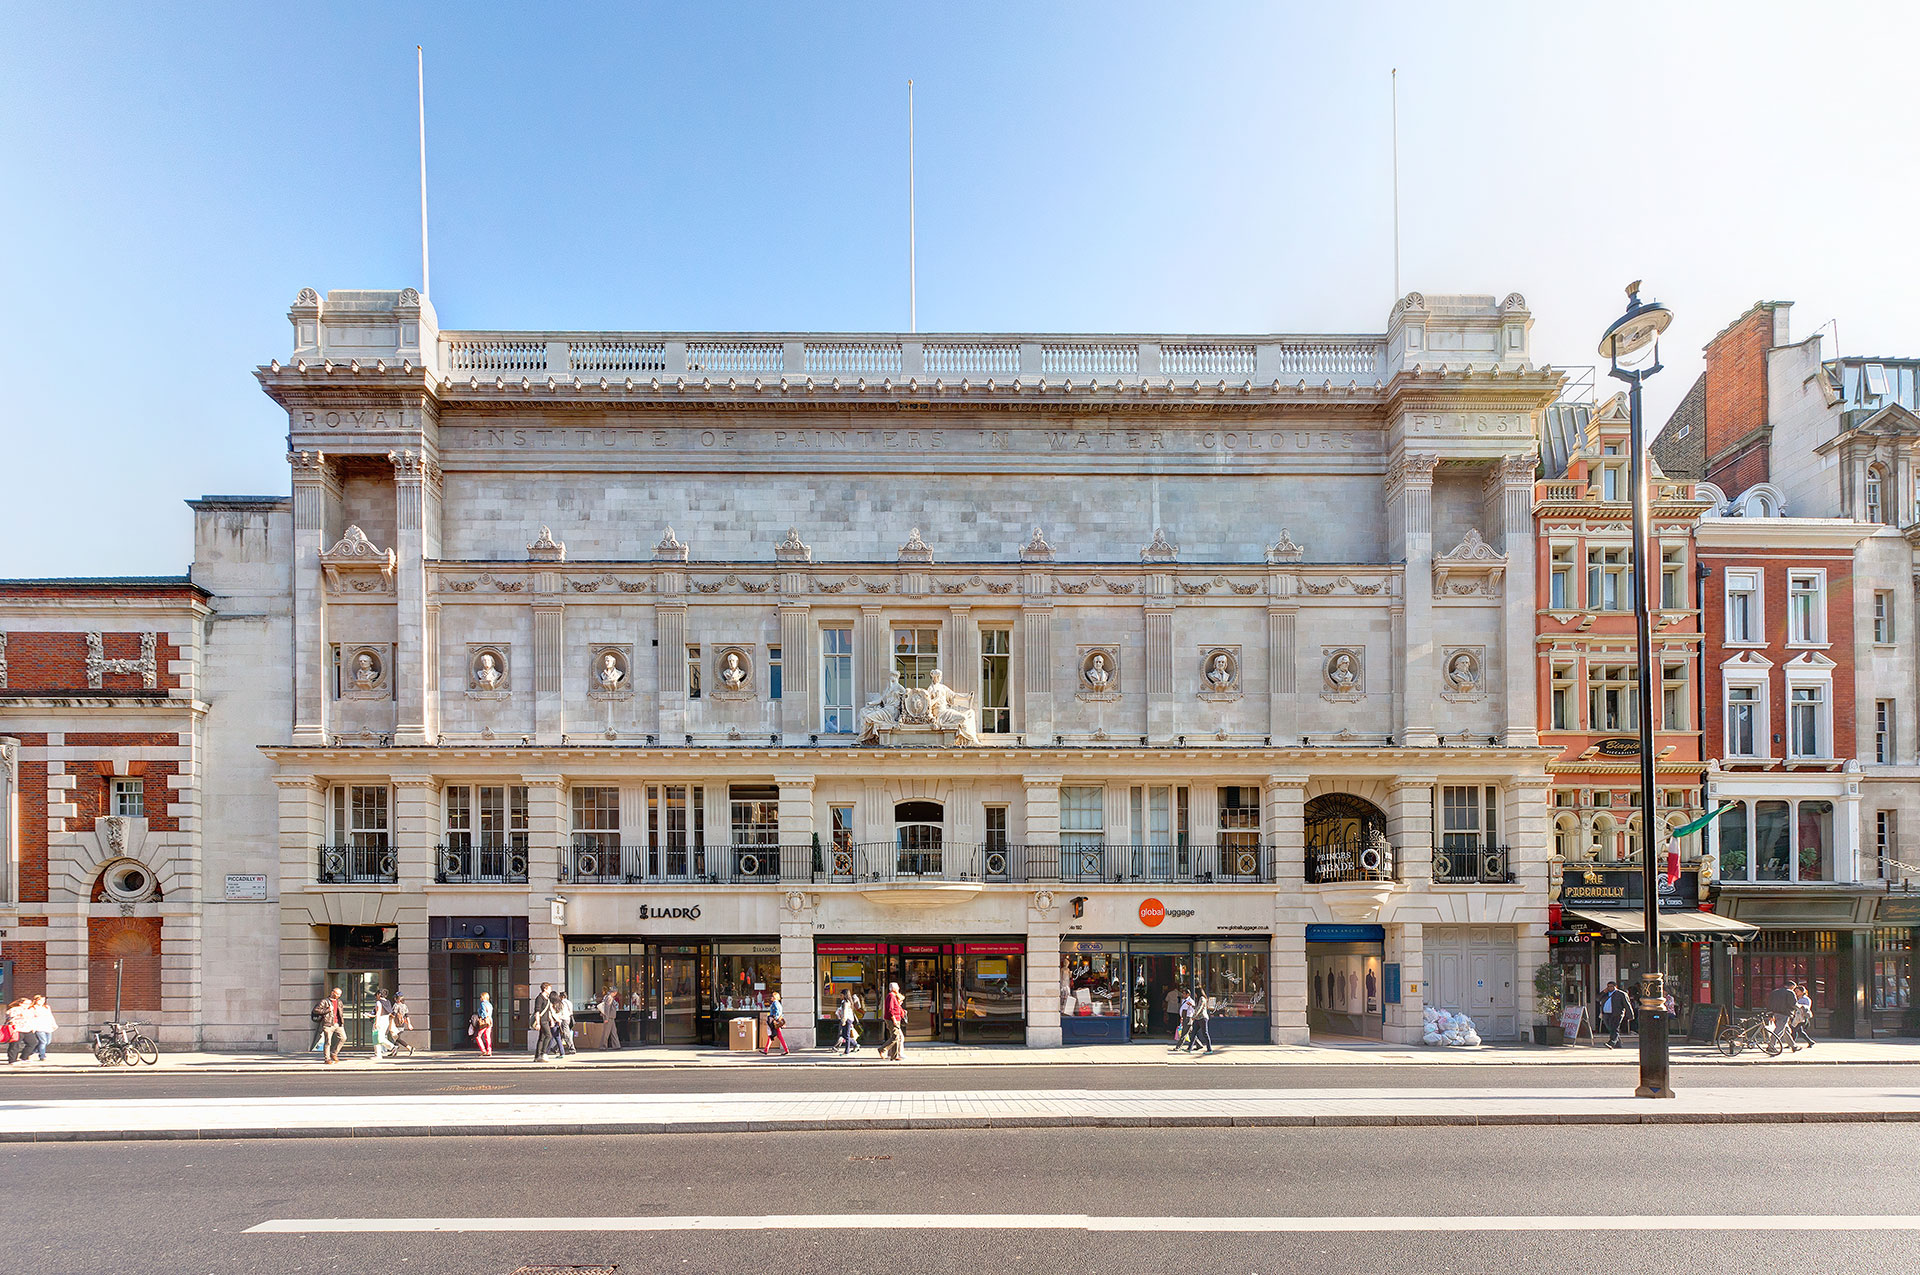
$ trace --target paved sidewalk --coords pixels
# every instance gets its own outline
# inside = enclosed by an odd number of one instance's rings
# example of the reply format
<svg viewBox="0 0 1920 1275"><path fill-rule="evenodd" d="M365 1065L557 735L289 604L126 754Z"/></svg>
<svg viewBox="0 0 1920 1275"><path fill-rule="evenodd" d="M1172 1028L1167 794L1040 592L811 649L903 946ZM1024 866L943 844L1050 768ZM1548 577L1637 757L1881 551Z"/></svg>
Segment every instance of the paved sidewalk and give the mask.
<svg viewBox="0 0 1920 1275"><path fill-rule="evenodd" d="M1345 1041L1298 1046L1243 1045L1219 1048L1214 1055L1172 1055L1163 1043L1038 1048L923 1044L908 1046L906 1064L921 1067L1029 1066L1110 1064L1185 1066L1498 1066L1630 1065L1637 1055L1634 1039L1626 1038L1618 1051L1584 1043L1566 1047L1501 1046L1455 1049ZM828 1049L798 1050L788 1057L701 1048L645 1048L583 1051L558 1064L536 1064L530 1052L500 1053L485 1059L472 1051L416 1052L412 1057L374 1062L366 1050L347 1053L338 1069L368 1071L395 1069L469 1072L523 1068L664 1069L693 1067L772 1068L858 1065L871 1059L871 1050L849 1060ZM1672 1055L1676 1065L1920 1064L1920 1038L1871 1041L1830 1041L1772 1058L1753 1050L1728 1060L1710 1046L1674 1045ZM158 1067L208 1074L258 1074L322 1068L316 1055L163 1051ZM0 1086L7 1075L66 1070L100 1070L91 1053L71 1048L50 1053L48 1062L0 1066Z"/></svg>
<svg viewBox="0 0 1920 1275"><path fill-rule="evenodd" d="M949 1091L886 1093L754 1093L640 1096L584 1094L533 1097L475 1094L406 1097L70 1100L0 1102L0 1143L159 1139L531 1135L799 1130L1059 1127L1148 1127L1739 1123L1920 1121L1920 1093L1910 1088L1769 1087L1692 1089L1665 1101L1634 1099L1624 1084L1617 1089L1455 1090L1358 1089Z"/></svg>

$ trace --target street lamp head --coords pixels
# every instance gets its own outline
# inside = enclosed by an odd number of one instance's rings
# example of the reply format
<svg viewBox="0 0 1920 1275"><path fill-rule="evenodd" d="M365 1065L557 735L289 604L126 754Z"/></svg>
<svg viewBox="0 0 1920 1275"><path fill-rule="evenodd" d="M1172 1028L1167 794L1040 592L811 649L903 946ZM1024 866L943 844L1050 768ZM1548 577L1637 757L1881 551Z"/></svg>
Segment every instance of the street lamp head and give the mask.
<svg viewBox="0 0 1920 1275"><path fill-rule="evenodd" d="M1598 353L1616 362L1623 357L1629 357L1655 342L1670 324L1672 312L1659 301L1641 301L1638 294L1642 281L1636 280L1627 287L1629 302L1627 310L1609 326L1600 343Z"/></svg>

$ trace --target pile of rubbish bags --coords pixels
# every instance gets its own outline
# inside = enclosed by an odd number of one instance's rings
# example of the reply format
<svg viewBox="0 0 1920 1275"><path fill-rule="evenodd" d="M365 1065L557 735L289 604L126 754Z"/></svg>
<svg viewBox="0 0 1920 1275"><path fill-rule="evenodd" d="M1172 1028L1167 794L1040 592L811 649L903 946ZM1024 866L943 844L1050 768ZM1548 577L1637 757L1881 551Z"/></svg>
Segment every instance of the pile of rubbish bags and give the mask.
<svg viewBox="0 0 1920 1275"><path fill-rule="evenodd" d="M1481 1045L1481 1039L1471 1018L1463 1014L1451 1014L1446 1011L1429 1006L1423 1010L1424 1030L1422 1040L1428 1046L1469 1047Z"/></svg>

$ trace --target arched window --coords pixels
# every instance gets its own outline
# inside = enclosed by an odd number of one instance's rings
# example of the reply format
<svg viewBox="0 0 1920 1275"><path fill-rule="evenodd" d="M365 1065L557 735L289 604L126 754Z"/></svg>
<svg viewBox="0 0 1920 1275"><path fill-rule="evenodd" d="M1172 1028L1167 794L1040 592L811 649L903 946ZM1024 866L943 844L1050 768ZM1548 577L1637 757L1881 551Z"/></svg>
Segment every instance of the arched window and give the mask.
<svg viewBox="0 0 1920 1275"><path fill-rule="evenodd" d="M1884 494L1886 489L1884 469L1876 463L1868 468L1865 480L1865 491L1866 521L1877 525L1886 523Z"/></svg>
<svg viewBox="0 0 1920 1275"><path fill-rule="evenodd" d="M1313 798L1305 804L1306 879L1313 882L1387 878L1394 876L1393 853L1385 838L1386 816L1377 806L1350 794L1336 793Z"/></svg>
<svg viewBox="0 0 1920 1275"><path fill-rule="evenodd" d="M1557 819L1555 827L1555 853L1564 859L1570 861L1581 860L1583 847L1580 837L1579 821L1574 815L1564 814Z"/></svg>
<svg viewBox="0 0 1920 1275"><path fill-rule="evenodd" d="M897 869L902 876L942 876L942 856L944 836L944 809L940 803L928 801L897 802L894 811L896 834Z"/></svg>

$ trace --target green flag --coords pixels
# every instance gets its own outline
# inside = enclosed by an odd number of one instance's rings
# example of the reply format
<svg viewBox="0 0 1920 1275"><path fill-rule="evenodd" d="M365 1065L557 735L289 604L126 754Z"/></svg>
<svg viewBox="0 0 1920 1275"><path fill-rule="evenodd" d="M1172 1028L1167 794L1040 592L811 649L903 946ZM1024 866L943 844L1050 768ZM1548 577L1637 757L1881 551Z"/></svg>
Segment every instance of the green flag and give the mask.
<svg viewBox="0 0 1920 1275"><path fill-rule="evenodd" d="M1726 802L1721 806L1710 811L1692 822L1672 831L1671 837L1677 839L1691 834L1703 828L1724 811L1738 803L1732 802Z"/></svg>

